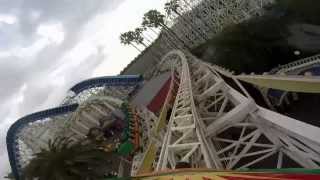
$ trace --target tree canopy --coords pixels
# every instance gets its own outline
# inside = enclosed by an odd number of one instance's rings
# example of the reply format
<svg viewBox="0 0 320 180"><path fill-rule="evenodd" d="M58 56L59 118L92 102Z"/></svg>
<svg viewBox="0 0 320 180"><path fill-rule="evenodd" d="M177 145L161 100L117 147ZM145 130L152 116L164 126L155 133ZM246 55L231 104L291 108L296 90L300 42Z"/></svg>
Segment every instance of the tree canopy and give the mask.
<svg viewBox="0 0 320 180"><path fill-rule="evenodd" d="M156 10L149 10L149 11L145 13L143 17L142 26L147 27L155 27L153 28L163 27L165 23L163 22L165 21L164 18L165 16L158 11Z"/></svg>
<svg viewBox="0 0 320 180"><path fill-rule="evenodd" d="M71 143L68 139L64 138L58 138L52 141L49 141L48 145L48 149L43 149L38 153L36 153L31 161L25 168L24 173L25 179L30 179L39 178L39 180L59 180L63 179L74 180L94 180L98 179L103 178L109 167L110 170L110 163L112 155L109 153L107 153L95 145L91 144Z"/></svg>
<svg viewBox="0 0 320 180"><path fill-rule="evenodd" d="M179 2L179 0L172 0L170 1L166 3L165 2L165 6L164 8L167 15L169 16L173 13L172 12L178 13L176 14L180 14L178 12L178 8L180 7Z"/></svg>
<svg viewBox="0 0 320 180"><path fill-rule="evenodd" d="M252 18L239 24L226 27L222 32L218 34L210 40L196 48L194 52L203 59L211 62L234 70L239 73L244 72L248 73L253 72L261 73L267 71L280 64L285 64L304 57L312 55L315 53L314 49L306 46L302 49L297 48L297 43L288 40L291 39L297 39L301 41L305 41L304 37L316 40L311 34L303 31L303 29L298 32L293 31L291 27L298 27L293 25L298 25L299 28L301 24L306 23L316 24L319 19L320 11L320 1L305 0L278 0L277 3L268 8L267 13L260 17ZM294 50L298 50L302 53L300 56L294 55ZM311 31L309 27L310 32L316 31L315 25Z"/></svg>

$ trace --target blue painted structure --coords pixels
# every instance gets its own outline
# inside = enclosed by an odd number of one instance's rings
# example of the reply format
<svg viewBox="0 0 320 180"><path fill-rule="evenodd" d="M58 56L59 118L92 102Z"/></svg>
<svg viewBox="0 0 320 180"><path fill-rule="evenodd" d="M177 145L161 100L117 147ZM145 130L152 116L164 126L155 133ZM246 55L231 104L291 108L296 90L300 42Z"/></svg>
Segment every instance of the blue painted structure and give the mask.
<svg viewBox="0 0 320 180"><path fill-rule="evenodd" d="M303 75L307 72L309 72L314 76L320 76L320 65L316 65L314 66L313 66L310 68L299 73L299 75Z"/></svg>
<svg viewBox="0 0 320 180"><path fill-rule="evenodd" d="M96 87L107 86L132 86L136 85L143 80L143 77L139 75L120 75L118 76L109 76L94 78L86 80L83 81L73 86L70 90L76 94L78 94L84 90Z"/></svg>
<svg viewBox="0 0 320 180"><path fill-rule="evenodd" d="M12 124L7 133L6 142L10 165L14 176L16 180L21 180L22 176L21 165L19 161L18 143L17 141L18 139L17 134L25 127L30 123L33 122L45 120L47 118L61 115L71 113L75 111L79 105L77 104L70 104L34 113L23 117L18 120L13 124ZM91 88L107 86L136 86L143 81L143 77L140 75L121 75L117 76L111 76L99 77L85 80L73 86L70 90L77 95L83 91Z"/></svg>

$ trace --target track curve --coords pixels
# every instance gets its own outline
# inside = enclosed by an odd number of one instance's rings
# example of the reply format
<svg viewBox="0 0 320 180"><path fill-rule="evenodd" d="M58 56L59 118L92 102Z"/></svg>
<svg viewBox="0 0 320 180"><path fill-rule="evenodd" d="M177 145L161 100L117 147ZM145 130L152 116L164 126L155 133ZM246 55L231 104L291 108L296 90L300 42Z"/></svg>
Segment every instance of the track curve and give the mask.
<svg viewBox="0 0 320 180"><path fill-rule="evenodd" d="M74 112L78 108L79 104L74 103L72 104L64 105L46 110L33 113L25 116L19 119L14 123L10 127L7 133L6 139L8 155L11 168L14 176L16 180L20 180L22 172L21 171L21 165L19 161L19 155L20 157L18 146L18 133L25 127L30 123L44 120L47 118L65 114ZM125 87L138 85L139 83L143 81L143 77L140 75L120 75L118 76L107 76L94 78L85 80L80 82L73 86L69 91L73 92L76 95L87 89L98 87L109 86L125 86Z"/></svg>

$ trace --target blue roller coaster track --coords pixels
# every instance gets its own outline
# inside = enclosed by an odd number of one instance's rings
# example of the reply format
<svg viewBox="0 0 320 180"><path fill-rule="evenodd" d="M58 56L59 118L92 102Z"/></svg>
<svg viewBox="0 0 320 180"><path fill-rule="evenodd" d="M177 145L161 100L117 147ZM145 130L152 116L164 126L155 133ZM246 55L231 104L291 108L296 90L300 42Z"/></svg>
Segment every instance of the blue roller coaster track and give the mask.
<svg viewBox="0 0 320 180"><path fill-rule="evenodd" d="M19 161L19 156L20 156L19 152L18 143L18 134L23 128L27 127L29 123L45 120L46 118L53 117L66 114L71 113L75 111L79 105L76 103L72 103L74 104L65 105L58 107L42 111L27 115L23 117L18 120L13 124L12 124L7 133L6 142L10 165L14 176L16 180L21 180L22 171L22 167ZM99 77L85 80L73 86L70 90L72 92L76 95L86 90L91 88L113 86L126 86L124 87L132 86L136 87L143 81L143 77L139 75L121 75L117 76L111 76Z"/></svg>

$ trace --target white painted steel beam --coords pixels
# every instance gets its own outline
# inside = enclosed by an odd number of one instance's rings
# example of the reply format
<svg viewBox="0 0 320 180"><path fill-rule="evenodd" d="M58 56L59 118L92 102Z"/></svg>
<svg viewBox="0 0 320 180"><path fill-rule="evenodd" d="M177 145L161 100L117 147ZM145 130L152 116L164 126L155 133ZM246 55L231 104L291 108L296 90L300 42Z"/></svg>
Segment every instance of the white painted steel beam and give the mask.
<svg viewBox="0 0 320 180"><path fill-rule="evenodd" d="M259 163L259 168L263 168L262 162L268 159L274 160L274 168L282 168L288 158L292 160L300 166L306 168L319 168L320 160L320 128L304 123L258 106L238 81L236 83L241 89L241 93L229 86L218 74L216 68L202 62L187 52L185 57L181 51L173 51L168 54L165 60L170 61L170 57L180 57L180 66L176 66L180 76L180 80L178 94L175 101L170 119L167 128L167 132L163 142L161 151L156 170L163 170L169 168L174 169L176 164L182 161L188 162L194 167L204 167L220 169L226 169L253 168ZM200 160L197 162L191 162L195 159ZM246 158L253 158L250 161ZM192 91L197 93L195 96Z"/></svg>

